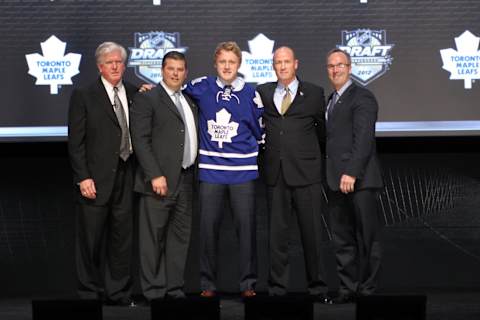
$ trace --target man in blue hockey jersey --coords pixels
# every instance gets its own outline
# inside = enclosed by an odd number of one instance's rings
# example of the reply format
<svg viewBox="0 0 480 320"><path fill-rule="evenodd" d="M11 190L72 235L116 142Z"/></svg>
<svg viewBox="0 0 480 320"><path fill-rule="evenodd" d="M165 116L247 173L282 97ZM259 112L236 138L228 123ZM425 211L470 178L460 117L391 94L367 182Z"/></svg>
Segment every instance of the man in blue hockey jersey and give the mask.
<svg viewBox="0 0 480 320"><path fill-rule="evenodd" d="M257 273L255 206L255 189L254 181L258 176L257 158L258 152L258 142L262 140L261 116L263 109L256 104L256 92L237 75L241 62L241 50L235 42L222 42L216 48L214 58L214 66L217 72L217 76L204 77L193 80L187 86L185 93L192 97L199 107L199 126L200 146L199 150L200 210L200 277L203 297L214 297L216 293L216 253L220 222L224 211L224 201L228 194L231 209L240 243L240 289L242 297L247 298L254 296Z"/></svg>

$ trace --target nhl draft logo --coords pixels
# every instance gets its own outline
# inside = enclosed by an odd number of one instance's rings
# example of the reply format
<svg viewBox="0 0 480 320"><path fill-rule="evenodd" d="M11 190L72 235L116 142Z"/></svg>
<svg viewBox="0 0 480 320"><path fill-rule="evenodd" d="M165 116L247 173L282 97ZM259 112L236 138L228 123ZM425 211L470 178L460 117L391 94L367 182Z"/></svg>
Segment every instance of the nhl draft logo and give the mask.
<svg viewBox="0 0 480 320"><path fill-rule="evenodd" d="M189 48L180 46L180 33L151 32L134 34L135 43L135 47L130 47L130 55L128 61L128 67L134 67L136 76L143 80L156 85L162 79L161 70L162 61L165 54L171 51L176 51L184 53Z"/></svg>
<svg viewBox="0 0 480 320"><path fill-rule="evenodd" d="M440 50L441 57L443 61L443 65L442 68L450 72L450 80L464 80L464 89L472 89L472 83L476 79L480 79L480 51L478 51L480 40L480 38L471 33L471 32L467 30L455 39L457 50L452 48Z"/></svg>
<svg viewBox="0 0 480 320"><path fill-rule="evenodd" d="M248 41L250 52L242 51L242 63L239 72L243 74L245 81L249 83L254 83L261 84L267 82L273 82L277 80L273 67L273 52L274 42L261 33L252 40Z"/></svg>
<svg viewBox="0 0 480 320"><path fill-rule="evenodd" d="M342 44L336 47L349 53L352 60L352 77L363 86L367 85L384 74L388 71L393 59L390 54L390 52L394 45L386 43L386 30L381 30L360 29L351 31L342 31Z"/></svg>
<svg viewBox="0 0 480 320"><path fill-rule="evenodd" d="M56 36L52 35L46 41L41 43L42 55L38 53L29 54L25 55L29 69L28 73L37 79L35 83L37 85L50 85L50 94L58 94L58 89L63 85L72 85L72 77L79 73L79 66L81 58L81 54L71 53L64 55L66 46L66 43L59 40Z"/></svg>

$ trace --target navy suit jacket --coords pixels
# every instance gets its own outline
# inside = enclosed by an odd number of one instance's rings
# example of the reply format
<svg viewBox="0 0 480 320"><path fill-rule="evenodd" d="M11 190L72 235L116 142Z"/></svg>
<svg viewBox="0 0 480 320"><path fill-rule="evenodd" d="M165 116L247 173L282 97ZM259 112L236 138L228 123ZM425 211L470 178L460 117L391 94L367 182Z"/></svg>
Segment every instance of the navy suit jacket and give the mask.
<svg viewBox="0 0 480 320"><path fill-rule="evenodd" d="M168 194L170 195L176 191L179 181L182 166L185 125L177 108L163 86L159 84L153 89L144 93L140 93L135 97L133 105L130 111L130 119L133 145L139 164L136 174L134 190L144 194L154 195L150 180L160 176L165 176L167 180ZM196 128L198 132L198 108L188 96L184 95L193 113Z"/></svg>
<svg viewBox="0 0 480 320"><path fill-rule="evenodd" d="M376 152L375 125L377 119L378 105L374 96L369 90L352 83L342 95L337 102L326 123L326 174L328 186L332 190L339 191L340 179L343 174L356 177L355 190L367 188L381 188L383 183Z"/></svg>

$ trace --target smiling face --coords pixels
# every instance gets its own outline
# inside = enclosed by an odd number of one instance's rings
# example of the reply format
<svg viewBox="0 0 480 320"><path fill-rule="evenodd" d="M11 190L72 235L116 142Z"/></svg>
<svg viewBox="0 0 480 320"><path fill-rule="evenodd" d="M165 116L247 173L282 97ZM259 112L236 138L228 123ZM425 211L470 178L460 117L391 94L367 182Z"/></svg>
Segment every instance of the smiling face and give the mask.
<svg viewBox="0 0 480 320"><path fill-rule="evenodd" d="M333 52L327 59L327 70L330 81L335 90L339 90L350 78L351 70L351 65L348 60L347 56L341 52Z"/></svg>
<svg viewBox="0 0 480 320"><path fill-rule="evenodd" d="M112 51L112 52L104 54L97 65L99 71L103 78L115 87L121 80L125 71L125 64L120 51Z"/></svg>
<svg viewBox="0 0 480 320"><path fill-rule="evenodd" d="M240 66L240 60L236 54L233 51L221 50L216 57L214 66L217 72L218 77L227 84L231 84L237 77Z"/></svg>
<svg viewBox="0 0 480 320"><path fill-rule="evenodd" d="M298 67L298 61L295 57L293 50L289 48L285 47L281 47L275 51L273 58L273 66L277 77L279 82L286 86L292 82L296 77L296 71Z"/></svg>
<svg viewBox="0 0 480 320"><path fill-rule="evenodd" d="M187 70L185 61L177 59L167 58L164 62L162 69L162 75L164 83L173 91L179 91L181 87L186 79L187 75Z"/></svg>

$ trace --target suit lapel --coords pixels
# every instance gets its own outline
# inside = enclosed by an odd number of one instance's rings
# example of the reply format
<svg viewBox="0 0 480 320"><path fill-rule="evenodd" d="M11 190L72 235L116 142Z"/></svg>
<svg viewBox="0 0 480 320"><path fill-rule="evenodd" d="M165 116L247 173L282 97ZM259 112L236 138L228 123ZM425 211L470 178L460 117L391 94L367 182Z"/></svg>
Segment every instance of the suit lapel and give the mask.
<svg viewBox="0 0 480 320"><path fill-rule="evenodd" d="M333 110L329 116L329 121L331 117L333 119L334 119L336 114L338 113L339 109L343 109L346 104L350 100L350 96L353 94L356 85L352 82L351 84L346 90L339 98L336 103ZM330 95L329 99L330 101L332 94L333 96L333 91L331 95Z"/></svg>
<svg viewBox="0 0 480 320"><path fill-rule="evenodd" d="M164 105L172 112L181 120L183 121L181 116L176 106L167 92L160 83L157 87L156 86L159 98L163 105Z"/></svg>
<svg viewBox="0 0 480 320"><path fill-rule="evenodd" d="M102 101L101 106L105 111L110 119L119 126L118 120L113 109L113 107L105 87L102 82L100 78L99 78L95 87L94 88L94 93L99 97L98 101Z"/></svg>
<svg viewBox="0 0 480 320"><path fill-rule="evenodd" d="M303 86L301 81L299 81L299 83L296 94L290 106L285 114L287 114L287 115L292 112L299 107L299 105L303 104L305 98L304 96L305 94L303 90Z"/></svg>
<svg viewBox="0 0 480 320"><path fill-rule="evenodd" d="M262 101L264 105L265 108L268 108L272 110L272 112L278 113L278 111L276 108L274 101L274 95L277 84L275 81L274 83L270 83L266 86L265 91L266 97L268 97L268 101Z"/></svg>

